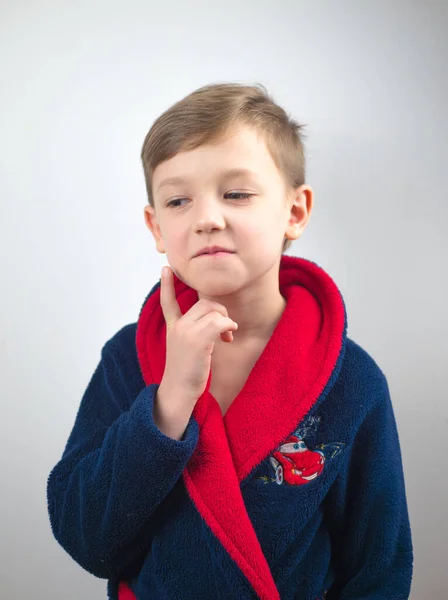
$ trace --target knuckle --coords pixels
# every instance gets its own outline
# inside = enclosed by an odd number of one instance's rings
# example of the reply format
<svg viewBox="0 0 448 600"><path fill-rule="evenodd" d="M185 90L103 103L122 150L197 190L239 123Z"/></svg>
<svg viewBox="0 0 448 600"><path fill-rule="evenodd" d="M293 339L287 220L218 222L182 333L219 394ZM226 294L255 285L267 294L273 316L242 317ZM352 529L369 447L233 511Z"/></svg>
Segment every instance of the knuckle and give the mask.
<svg viewBox="0 0 448 600"><path fill-rule="evenodd" d="M213 322L216 324L220 324L222 321L223 317L222 313L216 310L217 311L213 311L211 314L213 318Z"/></svg>

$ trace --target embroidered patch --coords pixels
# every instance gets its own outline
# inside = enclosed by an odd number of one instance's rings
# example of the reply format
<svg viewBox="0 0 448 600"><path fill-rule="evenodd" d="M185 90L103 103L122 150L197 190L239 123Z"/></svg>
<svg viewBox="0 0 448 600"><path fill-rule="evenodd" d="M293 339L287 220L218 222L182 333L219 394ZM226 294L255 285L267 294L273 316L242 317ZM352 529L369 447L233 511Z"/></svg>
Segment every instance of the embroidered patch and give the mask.
<svg viewBox="0 0 448 600"><path fill-rule="evenodd" d="M269 459L275 473L275 480L277 484L281 485L284 481L291 485L303 485L313 480L320 475L324 468L325 460L325 454L321 451L312 451L308 449L304 441L300 436L292 435L278 449Z"/></svg>
<svg viewBox="0 0 448 600"><path fill-rule="evenodd" d="M263 476L259 478L266 483L275 482L279 485L285 483L291 485L304 485L315 479L322 473L327 459L334 459L345 444L341 443L319 444L314 451L307 447L304 437L315 431L322 418L315 416L306 418L297 430L268 458L273 470L273 477Z"/></svg>

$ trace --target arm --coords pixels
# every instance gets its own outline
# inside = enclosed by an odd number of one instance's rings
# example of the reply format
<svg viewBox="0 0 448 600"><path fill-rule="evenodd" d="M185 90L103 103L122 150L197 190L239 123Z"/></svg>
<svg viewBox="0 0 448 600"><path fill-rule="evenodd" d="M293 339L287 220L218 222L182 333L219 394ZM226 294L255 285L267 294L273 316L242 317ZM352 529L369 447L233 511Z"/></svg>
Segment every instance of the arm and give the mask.
<svg viewBox="0 0 448 600"><path fill-rule="evenodd" d="M151 545L152 515L177 482L196 446L198 438L198 427L195 420L191 419L181 441L165 436L155 425L153 417L154 400L158 386L150 385L141 390L129 408L125 408L126 380L114 355L112 346L108 343L103 348L100 361L83 396L74 426L61 459L50 473L47 484L48 511L53 535L70 556L86 570L98 577L107 578L117 576Z"/></svg>
<svg viewBox="0 0 448 600"><path fill-rule="evenodd" d="M400 447L397 429L386 378L381 374L376 387L374 404L358 431L347 457L345 466L332 488L328 497L327 511L336 573L336 581L327 600L404 600L409 598L413 566L413 552Z"/></svg>

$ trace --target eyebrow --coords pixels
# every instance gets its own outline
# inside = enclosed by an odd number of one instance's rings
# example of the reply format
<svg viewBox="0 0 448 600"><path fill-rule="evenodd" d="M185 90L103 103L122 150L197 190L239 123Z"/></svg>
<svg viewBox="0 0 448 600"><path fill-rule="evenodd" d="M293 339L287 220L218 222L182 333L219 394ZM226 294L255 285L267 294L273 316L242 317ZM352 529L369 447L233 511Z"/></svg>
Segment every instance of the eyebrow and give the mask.
<svg viewBox="0 0 448 600"><path fill-rule="evenodd" d="M254 172L247 169L235 168L222 172L220 175L222 179L228 179L233 177L248 176L256 180L258 176ZM157 188L158 192L164 187L171 185L182 184L186 183L189 181L187 177L178 176L174 176L165 179L161 181Z"/></svg>

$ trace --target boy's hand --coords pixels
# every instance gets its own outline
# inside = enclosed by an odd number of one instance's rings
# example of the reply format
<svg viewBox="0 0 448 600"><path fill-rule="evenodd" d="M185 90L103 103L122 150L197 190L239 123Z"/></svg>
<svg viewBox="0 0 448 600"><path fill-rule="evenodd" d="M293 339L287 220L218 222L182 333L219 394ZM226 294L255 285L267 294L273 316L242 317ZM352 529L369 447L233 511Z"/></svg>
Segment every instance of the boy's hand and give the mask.
<svg viewBox="0 0 448 600"><path fill-rule="evenodd" d="M225 343L233 341L232 331L237 330L238 324L228 317L227 309L219 303L203 299L194 304L186 314L182 315L175 296L173 273L170 267L165 267L162 271L160 297L161 305L167 327L166 338L166 363L163 378L163 387L172 390L177 390L196 402L205 390L211 366L211 358L218 334ZM167 275L163 274L166 268Z"/></svg>

